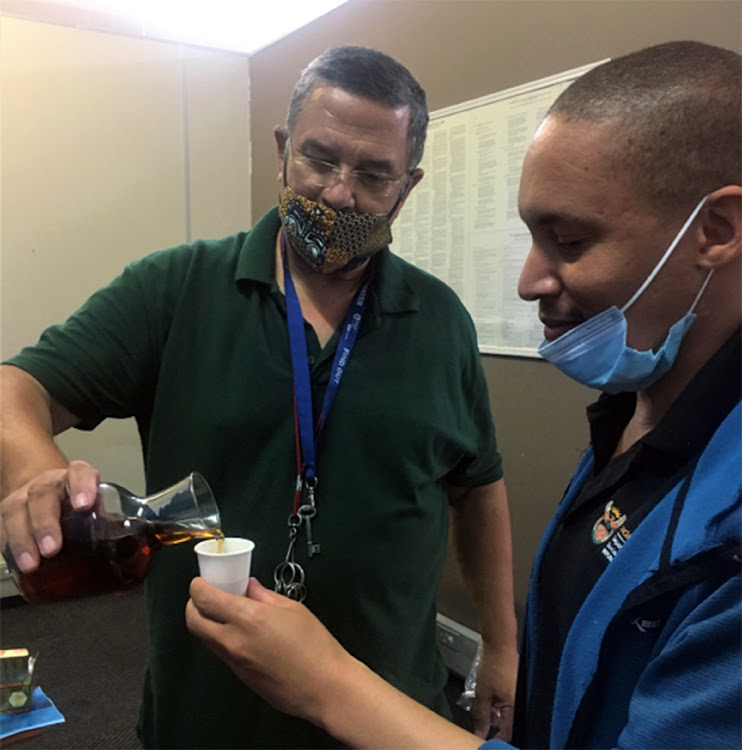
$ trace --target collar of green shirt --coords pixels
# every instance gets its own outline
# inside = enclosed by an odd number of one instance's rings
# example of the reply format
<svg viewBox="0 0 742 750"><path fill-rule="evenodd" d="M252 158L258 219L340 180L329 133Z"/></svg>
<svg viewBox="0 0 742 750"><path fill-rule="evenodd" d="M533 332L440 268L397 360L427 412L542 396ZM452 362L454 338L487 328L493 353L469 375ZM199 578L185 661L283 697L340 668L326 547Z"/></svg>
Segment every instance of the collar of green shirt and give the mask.
<svg viewBox="0 0 742 750"><path fill-rule="evenodd" d="M369 309L373 315L415 312L419 311L419 296L409 281L408 264L390 251L388 247L378 252L372 261L375 265L375 277L372 286L372 304ZM274 252L276 236L281 226L278 208L274 207L262 216L246 236L236 265L235 282L261 283L271 286L275 284L274 270L275 258Z"/></svg>

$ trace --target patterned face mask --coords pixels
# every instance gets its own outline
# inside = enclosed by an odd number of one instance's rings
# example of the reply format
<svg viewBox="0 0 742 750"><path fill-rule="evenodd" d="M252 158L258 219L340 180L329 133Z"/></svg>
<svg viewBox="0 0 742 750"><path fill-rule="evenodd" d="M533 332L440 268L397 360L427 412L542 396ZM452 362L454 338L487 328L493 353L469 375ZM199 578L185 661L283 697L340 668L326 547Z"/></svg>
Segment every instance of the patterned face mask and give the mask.
<svg viewBox="0 0 742 750"><path fill-rule="evenodd" d="M306 198L285 185L279 208L279 214L282 221L285 240L292 250L318 272L329 273L339 270L349 270L361 264L369 257L390 244L392 238L388 215L349 211L338 211Z"/></svg>

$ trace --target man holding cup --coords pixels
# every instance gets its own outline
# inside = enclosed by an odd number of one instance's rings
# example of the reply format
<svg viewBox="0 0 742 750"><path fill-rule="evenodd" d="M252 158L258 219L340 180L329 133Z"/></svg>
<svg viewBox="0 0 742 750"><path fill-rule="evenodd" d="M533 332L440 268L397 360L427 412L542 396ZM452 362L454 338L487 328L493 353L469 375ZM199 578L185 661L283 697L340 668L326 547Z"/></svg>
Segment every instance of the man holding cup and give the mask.
<svg viewBox="0 0 742 750"><path fill-rule="evenodd" d="M534 565L521 650L513 743L526 748L739 748L742 741L742 660L740 543L742 482L741 326L742 322L742 88L740 55L697 42L669 42L612 60L587 72L558 97L534 138L523 165L518 206L533 242L520 277L519 294L538 302L545 330L544 357L578 381L604 392L589 410L592 441L546 533ZM342 648L304 607L280 600L253 579L246 598L232 599L195 579L186 613L189 626L244 680L281 709L319 723L349 746L364 748L477 748L482 740L436 716L394 689ZM482 747L506 747L499 738Z"/></svg>

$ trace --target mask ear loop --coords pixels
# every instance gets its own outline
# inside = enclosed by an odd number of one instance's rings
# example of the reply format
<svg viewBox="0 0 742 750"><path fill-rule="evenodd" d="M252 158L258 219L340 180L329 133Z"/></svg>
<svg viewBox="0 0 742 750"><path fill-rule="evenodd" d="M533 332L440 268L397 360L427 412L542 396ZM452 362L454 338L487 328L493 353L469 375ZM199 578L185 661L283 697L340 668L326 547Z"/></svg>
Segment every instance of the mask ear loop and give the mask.
<svg viewBox="0 0 742 750"><path fill-rule="evenodd" d="M701 287L688 312L692 314L696 306L704 292L710 280L714 270L712 267L707 275Z"/></svg>
<svg viewBox="0 0 742 750"><path fill-rule="evenodd" d="M696 217L707 200L708 196L705 196L698 204L689 217L663 256L650 275L625 305L621 308L621 312L625 313L628 308L633 304L653 280L669 258L677 245L683 237L691 224ZM709 273L691 309L691 312L700 298L700 294L704 291L711 274Z"/></svg>
<svg viewBox="0 0 742 750"><path fill-rule="evenodd" d="M386 215L390 220L394 213L397 209L401 202L405 194L410 183L411 174L408 171L406 174L405 180L401 188L398 196L394 204L390 210Z"/></svg>
<svg viewBox="0 0 742 750"><path fill-rule="evenodd" d="M283 162L284 162L283 167L283 183L284 189L287 185L287 169L289 150L289 139L287 139L284 149Z"/></svg>

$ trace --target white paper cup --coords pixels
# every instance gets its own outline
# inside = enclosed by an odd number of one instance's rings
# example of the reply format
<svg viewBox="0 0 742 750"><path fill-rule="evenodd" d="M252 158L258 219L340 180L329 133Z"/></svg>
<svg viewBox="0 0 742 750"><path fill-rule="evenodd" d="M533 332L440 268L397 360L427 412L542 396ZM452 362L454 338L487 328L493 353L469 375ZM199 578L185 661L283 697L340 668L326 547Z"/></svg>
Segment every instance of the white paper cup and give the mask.
<svg viewBox="0 0 742 750"><path fill-rule="evenodd" d="M253 541L242 538L224 538L221 552L217 551L219 539L210 539L199 542L194 548L197 555L200 575L211 584L223 591L241 596L245 594L250 574L252 552L255 546Z"/></svg>

